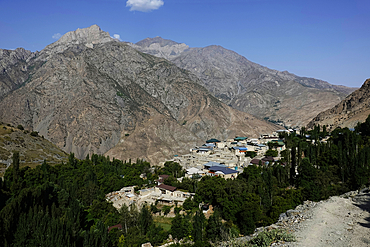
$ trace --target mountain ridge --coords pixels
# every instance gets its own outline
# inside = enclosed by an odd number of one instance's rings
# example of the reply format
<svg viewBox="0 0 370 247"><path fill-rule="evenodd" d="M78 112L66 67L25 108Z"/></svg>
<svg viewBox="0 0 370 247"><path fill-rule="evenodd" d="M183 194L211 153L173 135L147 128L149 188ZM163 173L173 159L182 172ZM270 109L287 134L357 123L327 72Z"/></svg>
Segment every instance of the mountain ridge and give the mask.
<svg viewBox="0 0 370 247"><path fill-rule="evenodd" d="M129 43L132 47L146 53L161 57L165 57L180 67L188 70L195 74L201 81L201 85L205 87L217 98L234 108L274 122L279 122L283 125L288 126L304 126L315 116L324 109L327 109L333 106L355 89L342 86L332 85L324 81L312 78L300 77L285 71L272 70L266 67L252 62L235 52L224 48L218 45L213 45L202 48L190 48L188 47L174 51L174 46L169 45L162 47L158 45L154 46L156 41L161 43L160 38L156 37L156 39L151 41L147 38L145 43L151 43L152 49L139 46L140 42L135 44ZM303 114L301 109L305 109L307 112ZM171 51L174 55L169 55Z"/></svg>
<svg viewBox="0 0 370 247"><path fill-rule="evenodd" d="M70 43L56 42L48 46L27 64L27 68L33 67L30 80L21 82L23 86L8 93L0 103L0 120L16 125L20 124L36 131L65 151L75 153L76 157L83 158L92 153L104 154L121 159L130 159L143 158L155 163L170 158L175 154L187 153L190 148L203 142L210 137L224 139L238 135L257 136L262 133L271 132L279 128L246 113L240 112L224 104L214 97L203 87L199 85L199 80L189 71L179 68L169 61L140 52L122 42L103 38L103 42L95 42L93 46L87 45L97 35L93 32L93 37ZM98 36L108 37L105 32ZM73 37L73 33L68 35L65 37Z"/></svg>

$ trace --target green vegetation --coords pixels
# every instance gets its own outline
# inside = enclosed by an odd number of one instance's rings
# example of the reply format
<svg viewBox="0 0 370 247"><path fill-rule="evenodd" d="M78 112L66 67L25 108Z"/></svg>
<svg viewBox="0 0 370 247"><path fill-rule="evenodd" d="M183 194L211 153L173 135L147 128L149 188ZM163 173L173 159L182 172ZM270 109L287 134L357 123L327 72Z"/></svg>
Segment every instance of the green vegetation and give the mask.
<svg viewBox="0 0 370 247"><path fill-rule="evenodd" d="M257 156L257 152L255 151L246 151L245 156L248 157L255 158L253 157Z"/></svg>
<svg viewBox="0 0 370 247"><path fill-rule="evenodd" d="M357 125L354 132L348 129L335 129L328 139L326 129L318 126L309 132L302 128L299 134L283 134L287 149L281 152L282 161L268 167L249 166L234 180L205 176L201 180L185 178L180 182L175 179L184 175L182 167L177 162L168 162L161 168L157 167L151 168L149 163L139 160L134 163L117 160L95 154L83 160L77 160L72 153L67 163L51 166L45 162L33 169L19 166L20 155L15 151L13 155L13 166L5 171L4 182L0 179L0 246L32 246L37 245L60 246L139 246L143 243L150 242L155 246L165 242L169 234L178 239L184 239L188 246L208 246L219 241L229 241L240 234L244 235L253 233L256 227L264 226L275 223L281 213L293 208L305 200L316 201L369 185L370 169L370 116L365 123ZM160 173L169 175L165 183L197 194L192 198L187 198L182 207L174 207L175 217L171 218L156 215L169 214L170 206L149 205L138 209L133 203L130 207L124 206L118 211L105 198L105 194L118 190L126 186L151 187ZM293 237L280 229L262 233L245 246L268 246L277 241L293 241ZM199 208L199 203L212 205L214 212L207 220ZM108 231L108 226L113 226L121 223L122 229L115 228Z"/></svg>
<svg viewBox="0 0 370 247"><path fill-rule="evenodd" d="M125 96L122 92L118 91L116 92L117 96L118 96L124 99L125 97Z"/></svg>
<svg viewBox="0 0 370 247"><path fill-rule="evenodd" d="M106 227L118 224L127 225L124 233L126 246L137 245L144 242L150 241L154 243L162 243L167 237L167 233L160 227L154 224L151 215L146 207L139 210L132 206L128 215L124 209L118 211L109 203L105 199L105 194L119 189L125 186L136 184L141 185L149 182L139 177L145 171L150 178L148 172L149 163L138 160L135 164L125 163L115 159L111 161L105 157L97 155L92 155L91 159L79 160L75 159L73 154L70 155L68 163L54 166L50 166L45 162L34 169L27 167L19 168L19 155L16 151L13 156L13 166L6 171L4 178L4 183L0 182L0 214L1 246L39 245L58 246L117 246L123 232L115 228L109 234Z"/></svg>
<svg viewBox="0 0 370 247"><path fill-rule="evenodd" d="M258 236L251 240L249 243L251 247L256 246L262 247L266 247L271 246L272 243L281 241L288 242L294 242L295 240L294 236L281 229L274 229L270 231L264 231L258 234Z"/></svg>
<svg viewBox="0 0 370 247"><path fill-rule="evenodd" d="M278 156L278 151L276 150L270 149L266 151L265 156L269 156L276 157Z"/></svg>

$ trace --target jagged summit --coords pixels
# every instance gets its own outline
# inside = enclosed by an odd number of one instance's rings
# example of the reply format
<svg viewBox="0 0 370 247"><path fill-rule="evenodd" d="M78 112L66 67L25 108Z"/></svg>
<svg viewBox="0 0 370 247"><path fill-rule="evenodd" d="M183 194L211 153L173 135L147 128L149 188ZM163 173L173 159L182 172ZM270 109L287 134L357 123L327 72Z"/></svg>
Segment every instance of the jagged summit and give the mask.
<svg viewBox="0 0 370 247"><path fill-rule="evenodd" d="M108 32L103 32L98 25L93 25L87 28L77 29L78 30L68 32L62 36L59 40L45 47L42 51L40 57L36 60L47 60L50 55L59 53L63 52L69 48L78 45L79 49L88 48L94 48L94 45L101 44L113 41L118 41L111 37Z"/></svg>
<svg viewBox="0 0 370 247"><path fill-rule="evenodd" d="M90 43L95 44L108 42L114 40L110 36L108 32L106 32L102 31L100 27L95 24L87 28L79 29L72 31L71 31L63 35L56 43L78 43L76 44L83 43Z"/></svg>

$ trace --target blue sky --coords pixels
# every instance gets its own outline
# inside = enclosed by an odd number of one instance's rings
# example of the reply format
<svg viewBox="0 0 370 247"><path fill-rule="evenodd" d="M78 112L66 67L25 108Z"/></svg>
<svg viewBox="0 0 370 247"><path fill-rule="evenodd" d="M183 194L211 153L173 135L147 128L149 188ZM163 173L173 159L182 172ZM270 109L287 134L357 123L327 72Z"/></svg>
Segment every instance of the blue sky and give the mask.
<svg viewBox="0 0 370 247"><path fill-rule="evenodd" d="M122 41L137 42L145 38L158 36L187 44L192 47L202 47L215 44L234 51L259 64L276 70L286 70L297 75L317 78L336 84L359 87L370 75L370 0L312 0L308 1L298 0L187 0L50 0L0 0L0 48L13 49L20 47L33 51L40 50L56 40L57 35L96 24L112 35L118 34Z"/></svg>

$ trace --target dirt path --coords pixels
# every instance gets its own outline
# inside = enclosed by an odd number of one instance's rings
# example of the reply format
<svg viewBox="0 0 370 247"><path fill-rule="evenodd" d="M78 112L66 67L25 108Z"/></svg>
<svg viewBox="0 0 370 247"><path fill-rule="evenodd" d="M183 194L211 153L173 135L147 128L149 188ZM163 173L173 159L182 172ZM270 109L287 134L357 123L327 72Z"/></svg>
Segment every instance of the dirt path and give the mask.
<svg viewBox="0 0 370 247"><path fill-rule="evenodd" d="M291 228L298 241L284 245L289 247L302 246L308 247L333 246L354 246L359 247L366 246L370 246L370 193L361 193L353 197L346 198L342 197L333 197L325 201L319 202L315 206L304 212L306 219L298 224Z"/></svg>

